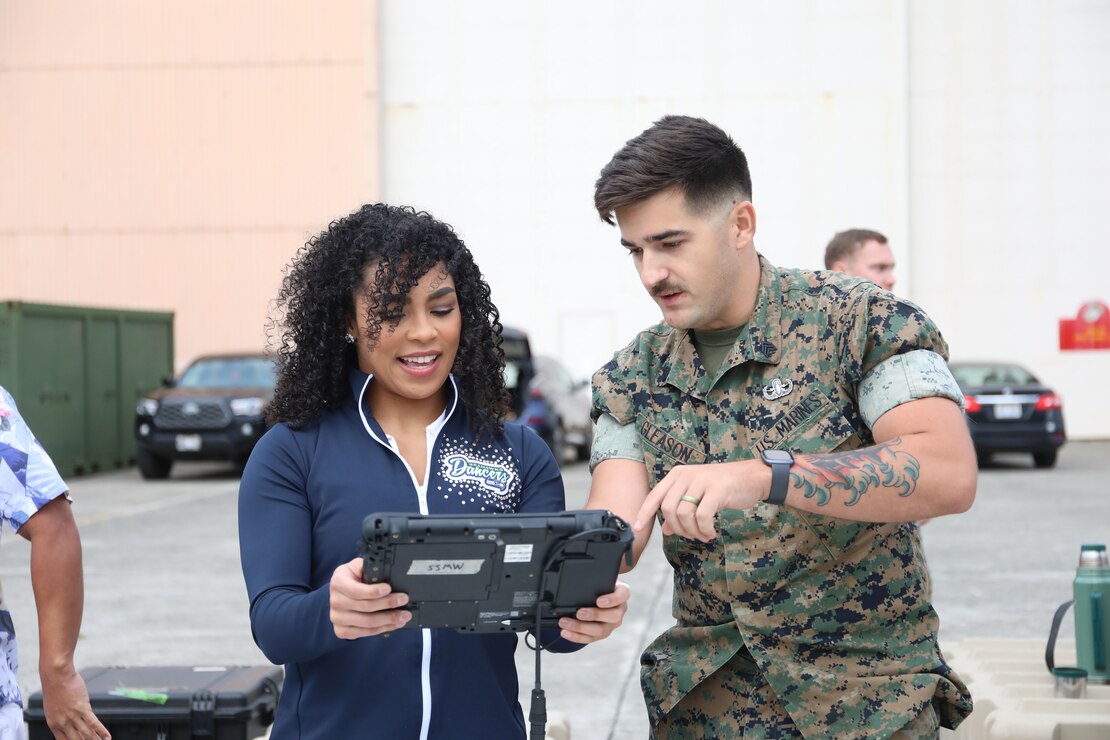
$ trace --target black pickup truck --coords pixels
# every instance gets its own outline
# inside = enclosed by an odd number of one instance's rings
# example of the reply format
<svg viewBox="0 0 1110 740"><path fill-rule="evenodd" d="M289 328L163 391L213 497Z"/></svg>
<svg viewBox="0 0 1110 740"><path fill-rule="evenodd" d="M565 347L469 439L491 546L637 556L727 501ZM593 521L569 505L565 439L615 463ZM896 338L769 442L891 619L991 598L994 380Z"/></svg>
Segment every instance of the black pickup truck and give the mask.
<svg viewBox="0 0 1110 740"><path fill-rule="evenodd" d="M136 409L135 431L137 442L136 460L142 476L147 479L163 479L167 477L175 460L226 460L242 465L265 430L265 409L274 392L275 366L273 359L263 354L228 354L200 357L188 366L178 379L167 378L163 385L140 400Z"/></svg>

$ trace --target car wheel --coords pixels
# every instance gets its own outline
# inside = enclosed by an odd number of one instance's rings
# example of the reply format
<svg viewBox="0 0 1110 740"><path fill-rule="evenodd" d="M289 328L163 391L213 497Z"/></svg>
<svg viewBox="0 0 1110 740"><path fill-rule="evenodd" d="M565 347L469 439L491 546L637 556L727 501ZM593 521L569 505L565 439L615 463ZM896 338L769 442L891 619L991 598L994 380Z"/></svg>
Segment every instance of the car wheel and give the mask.
<svg viewBox="0 0 1110 740"><path fill-rule="evenodd" d="M981 451L976 451L977 464L980 468L988 466L992 460L992 453Z"/></svg>
<svg viewBox="0 0 1110 740"><path fill-rule="evenodd" d="M158 456L141 448L137 450L136 459L140 472L143 478L149 480L157 480L166 479L169 475L172 465L172 460L166 459Z"/></svg>
<svg viewBox="0 0 1110 740"><path fill-rule="evenodd" d="M1047 450L1049 451L1033 452L1033 458L1035 467L1040 468L1051 468L1055 466L1057 459L1057 450Z"/></svg>

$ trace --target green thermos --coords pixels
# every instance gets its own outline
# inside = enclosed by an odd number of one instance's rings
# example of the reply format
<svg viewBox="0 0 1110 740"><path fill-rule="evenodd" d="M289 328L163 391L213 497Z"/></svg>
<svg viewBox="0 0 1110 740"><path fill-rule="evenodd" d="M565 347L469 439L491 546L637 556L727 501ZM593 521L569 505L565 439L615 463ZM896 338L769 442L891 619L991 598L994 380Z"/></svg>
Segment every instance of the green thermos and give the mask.
<svg viewBox="0 0 1110 740"><path fill-rule="evenodd" d="M1110 598L1110 565L1105 544L1091 545L1082 545L1078 570L1074 583L1074 606L1077 661L1079 667L1087 670L1089 682L1110 682Z"/></svg>

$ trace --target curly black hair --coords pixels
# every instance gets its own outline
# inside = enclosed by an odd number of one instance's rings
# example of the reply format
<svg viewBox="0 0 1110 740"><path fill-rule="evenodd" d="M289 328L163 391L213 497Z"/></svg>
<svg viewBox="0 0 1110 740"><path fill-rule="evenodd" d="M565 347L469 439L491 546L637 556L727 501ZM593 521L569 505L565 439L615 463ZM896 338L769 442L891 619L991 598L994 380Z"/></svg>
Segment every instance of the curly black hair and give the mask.
<svg viewBox="0 0 1110 740"><path fill-rule="evenodd" d="M275 393L266 413L270 424L284 422L297 429L339 406L349 393L347 370L358 363L354 345L345 340L348 326L355 313L355 291L366 291L369 329L364 340L373 344L381 334L382 317L404 305L409 292L427 272L441 262L454 281L462 320L460 343L453 367L461 398L473 412L474 433L499 433L510 406L504 375L505 362L499 313L491 301L490 290L467 247L449 225L413 208L373 203L330 223L324 231L308 240L285 269L283 282L273 307L267 333L271 352L277 356L278 374ZM367 268L376 263L376 273L368 289L364 287Z"/></svg>

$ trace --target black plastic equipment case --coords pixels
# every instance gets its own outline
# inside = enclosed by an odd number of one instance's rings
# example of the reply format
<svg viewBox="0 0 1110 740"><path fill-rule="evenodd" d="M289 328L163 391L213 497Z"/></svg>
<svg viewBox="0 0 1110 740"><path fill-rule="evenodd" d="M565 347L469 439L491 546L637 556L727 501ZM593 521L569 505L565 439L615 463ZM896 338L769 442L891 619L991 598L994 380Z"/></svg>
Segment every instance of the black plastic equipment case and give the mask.
<svg viewBox="0 0 1110 740"><path fill-rule="evenodd" d="M273 666L140 666L136 667L88 667L80 672L87 686L94 712L111 733L113 740L245 740L263 736L272 722L283 679L282 668ZM24 714L29 726L29 740L52 740L53 736L46 723L41 692L36 692L29 700Z"/></svg>

